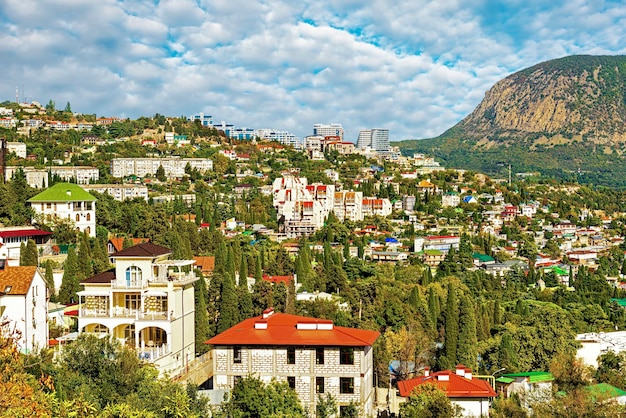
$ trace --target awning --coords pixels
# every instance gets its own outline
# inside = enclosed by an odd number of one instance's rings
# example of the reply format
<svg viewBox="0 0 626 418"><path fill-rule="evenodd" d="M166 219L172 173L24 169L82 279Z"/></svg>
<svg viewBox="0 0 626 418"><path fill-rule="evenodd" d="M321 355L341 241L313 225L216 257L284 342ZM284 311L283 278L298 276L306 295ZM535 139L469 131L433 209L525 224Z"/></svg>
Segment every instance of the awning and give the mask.
<svg viewBox="0 0 626 418"><path fill-rule="evenodd" d="M144 296L167 296L168 294L166 292L153 290L148 290L143 293Z"/></svg>

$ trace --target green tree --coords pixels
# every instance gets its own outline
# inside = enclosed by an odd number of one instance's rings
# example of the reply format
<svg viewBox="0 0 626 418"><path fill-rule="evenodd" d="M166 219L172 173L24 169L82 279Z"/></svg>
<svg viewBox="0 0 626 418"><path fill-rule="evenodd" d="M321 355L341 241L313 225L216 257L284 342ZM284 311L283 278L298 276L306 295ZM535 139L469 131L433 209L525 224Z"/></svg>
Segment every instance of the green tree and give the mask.
<svg viewBox="0 0 626 418"><path fill-rule="evenodd" d="M445 344L444 348L445 355L442 361L442 368L453 368L457 363L457 355L459 335L459 321L458 302L456 297L454 284L451 281L448 285L447 294L447 298L445 314Z"/></svg>
<svg viewBox="0 0 626 418"><path fill-rule="evenodd" d="M477 349L477 337L475 311L474 305L468 295L465 294L460 297L459 312L460 328L459 333L457 351L457 361L476 371L478 354Z"/></svg>
<svg viewBox="0 0 626 418"><path fill-rule="evenodd" d="M44 278L48 292L51 300L56 300L55 287L53 272L52 261L48 259L45 263L45 271Z"/></svg>
<svg viewBox="0 0 626 418"><path fill-rule="evenodd" d="M261 381L254 377L244 377L237 382L232 390L230 399L222 404L214 416L217 418L237 417L244 418L277 418L281 417L306 418L306 415L294 390L290 388L286 382L281 382L273 381L266 385Z"/></svg>
<svg viewBox="0 0 626 418"><path fill-rule="evenodd" d="M404 418L452 418L461 416L458 409L454 407L444 392L431 383L426 383L416 387L405 403L401 404L400 409L400 416Z"/></svg>
<svg viewBox="0 0 626 418"><path fill-rule="evenodd" d="M203 354L209 350L209 347L203 343L211 337L210 332L209 321L207 307L206 302L207 304L208 293L205 278L199 273L199 279L193 284L194 288L195 312L195 350L197 355Z"/></svg>
<svg viewBox="0 0 626 418"><path fill-rule="evenodd" d="M219 318L217 324L217 333L220 333L230 328L239 322L239 306L234 278L228 273L224 277L221 293L221 299L219 305Z"/></svg>
<svg viewBox="0 0 626 418"><path fill-rule="evenodd" d="M60 303L65 304L78 301L76 293L81 290L79 272L78 259L75 251L73 247L69 247L67 257L64 264L64 270L61 285L59 289L58 300Z"/></svg>
<svg viewBox="0 0 626 418"><path fill-rule="evenodd" d="M334 418L337 413L337 404L335 398L331 394L327 393L325 397L318 395L316 406L316 418Z"/></svg>
<svg viewBox="0 0 626 418"><path fill-rule="evenodd" d="M164 182L168 179L167 178L165 174L165 171L162 165L159 165L155 174L156 177L159 181Z"/></svg>
<svg viewBox="0 0 626 418"><path fill-rule="evenodd" d="M30 239L26 242L28 243L22 247L23 243L20 247L20 266L38 266L38 252L36 244L34 240Z"/></svg>

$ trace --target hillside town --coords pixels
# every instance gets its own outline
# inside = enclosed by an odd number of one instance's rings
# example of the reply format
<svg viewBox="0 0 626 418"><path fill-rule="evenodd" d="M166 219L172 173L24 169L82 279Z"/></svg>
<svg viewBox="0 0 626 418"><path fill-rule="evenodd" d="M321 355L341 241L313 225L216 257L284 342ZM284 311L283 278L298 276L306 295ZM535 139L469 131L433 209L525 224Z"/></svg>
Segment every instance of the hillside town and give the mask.
<svg viewBox="0 0 626 418"><path fill-rule="evenodd" d="M50 105L6 103L0 109L0 223L0 314L2 329L0 364L14 363L11 370L27 388L0 406L23 402L57 417L88 404L94 416L132 416L132 412L151 410L154 416L418 417L428 410L442 411L436 416L517 417L581 416L600 407L611 417L626 414L626 192L541 178L531 173L509 173L508 178L491 178L479 172L448 168L427 154L404 155L390 142L387 128L362 129L356 138L347 138L341 124L316 124L302 141L286 131L237 127L201 113L178 118L157 115L133 120L82 115ZM163 386L154 387L179 403L133 403L140 390L128 383L127 393L114 396L100 386L105 372L82 365L76 356L91 349L117 365L122 358ZM19 365L37 361L39 367L19 371ZM272 405L263 415L262 402ZM558 415L566 410L580 415Z"/></svg>

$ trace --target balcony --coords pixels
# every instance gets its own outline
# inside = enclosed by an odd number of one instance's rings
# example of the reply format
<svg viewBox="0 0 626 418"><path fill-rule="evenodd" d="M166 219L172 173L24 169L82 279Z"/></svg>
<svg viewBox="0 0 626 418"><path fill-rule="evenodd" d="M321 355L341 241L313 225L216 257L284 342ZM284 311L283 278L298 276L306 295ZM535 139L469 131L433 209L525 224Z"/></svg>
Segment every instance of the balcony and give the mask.
<svg viewBox="0 0 626 418"><path fill-rule="evenodd" d="M137 279L130 280L122 279L112 279L111 282L111 289L141 289L145 286L143 280Z"/></svg>
<svg viewBox="0 0 626 418"><path fill-rule="evenodd" d="M153 362L166 355L170 353L170 351L167 344L165 343L159 346L152 346L151 341L149 341L145 346L137 349L138 353L139 359L148 362Z"/></svg>

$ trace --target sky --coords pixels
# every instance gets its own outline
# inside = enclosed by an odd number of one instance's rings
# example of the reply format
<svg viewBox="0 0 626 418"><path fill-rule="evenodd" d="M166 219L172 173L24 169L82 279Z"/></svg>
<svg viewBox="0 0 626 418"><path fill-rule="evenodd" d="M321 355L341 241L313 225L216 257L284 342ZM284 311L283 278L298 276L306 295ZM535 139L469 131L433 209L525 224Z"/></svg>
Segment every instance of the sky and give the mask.
<svg viewBox="0 0 626 418"><path fill-rule="evenodd" d="M312 133L314 123L341 123L347 140L355 142L360 129L389 128L391 140L436 137L469 114L480 103L486 91L499 80L515 72L544 61L574 54L611 55L626 54L626 2L603 0L516 0L500 1L478 0L369 0L137 0L0 0L0 101L15 101L17 87L20 101L37 101L45 105L51 99L60 110L69 102L74 112L132 118L160 113L169 117L202 113L241 127L287 130L301 138Z"/></svg>

